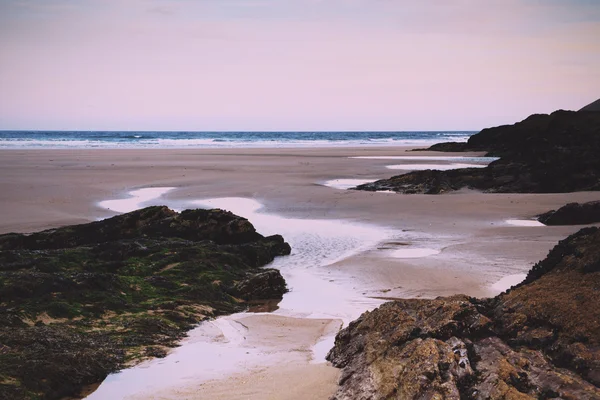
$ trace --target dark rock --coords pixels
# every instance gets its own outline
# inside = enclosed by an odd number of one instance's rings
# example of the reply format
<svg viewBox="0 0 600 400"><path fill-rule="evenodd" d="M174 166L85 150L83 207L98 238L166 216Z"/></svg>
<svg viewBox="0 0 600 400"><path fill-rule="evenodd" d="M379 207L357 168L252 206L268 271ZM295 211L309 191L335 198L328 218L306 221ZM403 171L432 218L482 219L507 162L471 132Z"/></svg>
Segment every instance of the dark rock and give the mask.
<svg viewBox="0 0 600 400"><path fill-rule="evenodd" d="M411 151L430 151L453 152L462 152L467 151L467 143L453 142L445 142L439 143L433 145L428 148L422 149L415 149Z"/></svg>
<svg viewBox="0 0 600 400"><path fill-rule="evenodd" d="M334 347L327 356L334 366L344 368L340 380L340 389L333 399L360 399L419 398L416 394L429 398L436 397L452 399L460 399L457 381L469 380L472 373L470 362L466 355L466 344L455 336L464 331L478 337L488 332L491 321L477 311L477 307L465 296L457 296L448 299L422 300L403 300L384 304L375 311L365 313L337 335Z"/></svg>
<svg viewBox="0 0 600 400"><path fill-rule="evenodd" d="M17 249L39 250L48 249L62 249L127 239L142 238L178 238L193 241L210 240L219 244L238 244L255 241L262 238L247 219L236 216L230 212L217 209L211 210L198 209L194 210L186 210L180 213L171 210L165 206L154 206L113 217L105 220L79 225L47 230L29 235L11 234L0 236L0 250ZM143 246L138 245L138 250L143 250Z"/></svg>
<svg viewBox="0 0 600 400"><path fill-rule="evenodd" d="M459 296L429 300L419 299L401 300L384 304L374 311L365 313L337 335L334 347L326 357L342 371L338 391L331 399L547 399L552 398L575 399L600 399L600 272L585 272L586 266L600 261L600 228L587 228L558 243L546 258L534 267L524 283L492 299L482 300Z"/></svg>
<svg viewBox="0 0 600 400"><path fill-rule="evenodd" d="M576 225L591 224L600 222L600 201L593 201L591 202L581 204L577 203L570 203L556 210L550 211L539 216L538 220L546 225Z"/></svg>
<svg viewBox="0 0 600 400"><path fill-rule="evenodd" d="M168 354L166 349L161 347L155 346L151 346L147 348L146 349L146 355L149 357L160 358L164 358Z"/></svg>
<svg viewBox="0 0 600 400"><path fill-rule="evenodd" d="M600 230L596 228L585 228L561 242L551 250L547 258L535 265L528 274L526 279L522 284L493 300L493 318L497 325L496 332L502 337L512 341L527 343L531 336L540 336L534 331L541 328L553 332L551 345L546 344L544 351L560 366L572 369L596 385L600 385L600 300L600 273L585 271L588 265L600 262ZM548 331L544 340L548 341L550 335Z"/></svg>
<svg viewBox="0 0 600 400"><path fill-rule="evenodd" d="M474 398L501 399L540 399L551 394L550 398L577 399L597 399L600 393L597 387L584 380L574 372L557 367L550 362L540 351L531 351L526 348L514 349L507 345L497 337L489 337L473 344L473 355L478 358L477 369L478 376L475 382L471 384L470 390L478 394Z"/></svg>
<svg viewBox="0 0 600 400"><path fill-rule="evenodd" d="M396 176L389 179L380 180L360 185L355 188L358 190L373 191L390 190L407 194L415 194L419 193L428 194L439 194L459 189L452 181L444 171L434 170L425 170L418 173L412 173Z"/></svg>
<svg viewBox="0 0 600 400"><path fill-rule="evenodd" d="M579 110L580 112L582 111L587 112L587 111L591 112L595 112L600 111L600 99L597 100L591 103Z"/></svg>
<svg viewBox="0 0 600 400"><path fill-rule="evenodd" d="M281 299L287 291L287 289L285 281L278 270L270 269L265 269L262 271L251 275L246 279L237 282L230 292L233 296L241 298L245 300L258 300Z"/></svg>
<svg viewBox="0 0 600 400"><path fill-rule="evenodd" d="M549 115L535 114L516 124L485 129L475 135L471 136L466 144L444 143L435 145L426 150L447 151L486 151L488 156L501 157L485 168L471 168L442 171L416 171L356 187L357 190L389 190L409 194L416 193L437 194L462 188L470 188L488 192L549 193L556 193L588 190L593 192L600 189L600 112L585 112L557 111Z"/></svg>
<svg viewBox="0 0 600 400"><path fill-rule="evenodd" d="M0 376L5 381L0 387L0 399L59 398L76 394L81 386L101 381L108 373L113 372L126 360L125 352L113 336L105 332L85 332L62 325L52 325L8 329L0 326L0 342L9 346L9 350L0 354Z"/></svg>
<svg viewBox="0 0 600 400"><path fill-rule="evenodd" d="M278 270L261 268L277 256L290 254L290 246L278 235L263 238L246 219L222 210L188 210L179 214L165 207L150 207L97 222L49 230L29 235L16 234L0 235L0 398L38 398L51 399L77 395L82 386L99 382L125 364L151 356L160 357L166 354L165 348L174 346L195 324L209 317L246 309L243 299L266 298L281 298L286 285ZM228 292L231 287L241 288L237 299Z"/></svg>

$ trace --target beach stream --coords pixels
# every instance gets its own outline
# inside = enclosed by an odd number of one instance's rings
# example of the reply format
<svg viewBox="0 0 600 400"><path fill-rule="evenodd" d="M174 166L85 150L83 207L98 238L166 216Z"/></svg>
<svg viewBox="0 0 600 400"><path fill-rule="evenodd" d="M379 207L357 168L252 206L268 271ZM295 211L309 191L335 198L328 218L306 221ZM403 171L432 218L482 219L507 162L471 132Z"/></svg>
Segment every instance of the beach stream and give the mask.
<svg viewBox="0 0 600 400"><path fill-rule="evenodd" d="M312 344L308 358L311 363L325 363L325 355L333 345L334 335L341 326L347 324L365 311L379 305L383 301L365 296L353 287L349 277L325 267L343 259L374 247L380 242L397 235L399 232L381 227L338 220L296 219L261 212L262 204L255 200L246 198L221 198L191 201L186 203L144 198L142 202L133 195L129 200L129 207L119 202L119 211L125 211L153 204L166 204L177 210L185 208L223 208L248 219L262 235L281 234L292 247L291 255L277 258L269 267L280 269L290 289L274 312L260 314L270 318L315 319L334 323L333 329L328 329ZM256 345L256 340L247 340L249 326L243 321L250 314L238 313L201 323L198 327L189 332L189 336L165 358L146 361L134 367L110 375L88 399L125 398L181 385L196 384L265 365L271 365L285 359L286 353L266 346ZM167 190L154 189L158 197ZM105 207L114 203L104 202L99 204Z"/></svg>
<svg viewBox="0 0 600 400"><path fill-rule="evenodd" d="M435 257L450 244L458 245L473 240L459 235L446 236L418 231L402 230L339 219L308 219L290 218L266 212L258 200L247 198L231 197L196 200L175 200L162 197L175 188L146 188L131 191L128 198L100 201L99 206L113 212L126 212L152 205L166 205L177 211L190 208L221 208L248 219L261 235L281 234L293 249L289 256L277 257L268 267L279 269L287 283L289 290L271 313L238 313L203 322L188 333L188 337L164 358L149 360L109 376L88 399L150 398L155 393L172 391L180 387L200 386L207 382L268 367L283 365L291 360L302 363L324 363L326 354L333 345L335 335L339 329L358 317L365 311L375 308L384 301L369 291L344 269L330 267L364 254L391 259L406 260L425 257ZM524 277L519 270L508 276L510 262L506 261L490 267L489 274L498 277L490 289L496 294L521 281ZM457 265L485 264L473 258L472 254L463 254L455 249L444 257Z"/></svg>

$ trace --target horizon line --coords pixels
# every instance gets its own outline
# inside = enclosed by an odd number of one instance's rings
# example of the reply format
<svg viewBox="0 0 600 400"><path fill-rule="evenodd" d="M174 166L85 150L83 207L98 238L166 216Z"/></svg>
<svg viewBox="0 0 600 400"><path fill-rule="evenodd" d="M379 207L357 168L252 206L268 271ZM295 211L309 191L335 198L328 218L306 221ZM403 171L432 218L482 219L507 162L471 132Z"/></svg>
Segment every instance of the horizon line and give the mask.
<svg viewBox="0 0 600 400"><path fill-rule="evenodd" d="M108 132L157 133L163 132L178 133L399 133L422 132L477 132L481 130L431 130L113 130L115 129L107 130L94 129L92 130L70 129L0 129L0 133L5 132L72 132L76 133L97 132Z"/></svg>

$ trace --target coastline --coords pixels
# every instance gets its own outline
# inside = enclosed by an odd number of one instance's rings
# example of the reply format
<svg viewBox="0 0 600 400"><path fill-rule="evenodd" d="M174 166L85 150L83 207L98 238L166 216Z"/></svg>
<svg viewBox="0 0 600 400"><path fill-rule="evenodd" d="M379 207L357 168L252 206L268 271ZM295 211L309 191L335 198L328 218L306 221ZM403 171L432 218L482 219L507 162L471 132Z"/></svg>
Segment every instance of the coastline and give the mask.
<svg viewBox="0 0 600 400"><path fill-rule="evenodd" d="M402 195L341 190L321 185L330 179L363 177L376 178L394 174L385 168L389 160L347 158L359 155L412 155L405 146L393 149L386 146L381 148L357 149L258 149L219 151L211 150L165 151L145 150L29 150L25 151L7 150L1 152L0 168L4 171L0 183L5 189L0 196L3 213L0 233L26 232L91 221L111 215L97 205L99 201L124 197L127 191L148 187L175 187L163 197L171 204L204 198L227 197L253 198L261 202L266 212L290 218L340 219L412 231L421 231L435 237L458 237L444 245L444 256L474 251L481 259L504 258L508 249L513 254L508 261L519 268L543 258L550 247L559 240L575 231L575 227L519 227L506 224L507 219L525 219L574 201L583 202L598 199L597 191L560 194L486 194L466 190L443 196L417 195ZM431 268L448 268L438 262L425 262L423 258L410 261ZM473 285L453 285L448 290L471 289ZM468 277L477 271L472 269L461 274ZM440 154L419 152L419 156Z"/></svg>
<svg viewBox="0 0 600 400"><path fill-rule="evenodd" d="M367 222L396 223L415 219L408 215L399 216L384 194L373 199L374 193L334 190L319 184L332 179L369 179L393 176L394 172L385 168L391 161L378 159L354 159L349 157L362 156L415 155L408 151L413 148L384 146L376 148L245 149L131 150L126 149L62 150L0 150L0 167L3 171L0 181L4 189L0 195L0 201L3 207L3 220L0 226L0 233L32 231L71 224L88 222L107 215L96 203L105 199L116 198L131 190L148 187L176 187L166 198L172 199L191 199L217 197L247 197L261 200L269 211L288 216L355 219ZM430 216L444 218L446 213L438 207L427 207L423 200L436 204L443 203L456 205L456 220L477 220L483 217L528 217L563 205L569 201L589 201L597 198L596 192L583 192L559 194L486 194L465 191L459 195L442 196L413 195L394 199L410 206L417 214L426 208ZM444 153L444 156L483 155L478 153ZM439 152L419 152L418 156L439 156ZM490 207L470 207L483 201L490 201ZM383 207L389 211L383 219L378 211ZM343 207L337 207L341 199Z"/></svg>
<svg viewBox="0 0 600 400"><path fill-rule="evenodd" d="M358 285L370 297L430 297L459 293L482 297L498 294L488 288L504 276L525 272L533 263L541 259L558 240L576 231L578 227L527 227L511 226L504 221L513 218L528 218L571 201L598 200L598 192L587 192L548 195L488 194L466 191L442 196L408 195L346 191L325 187L321 183L333 179L380 178L395 174L385 167L393 162L382 159L349 159L353 156L412 155L407 148L385 146L380 148L245 149L217 150L1 150L0 166L5 172L0 179L5 190L0 197L3 215L0 232L18 231L24 232L89 221L107 214L95 204L100 201L120 197L127 191L138 188L165 186L176 188L163 197L174 204L197 199L221 197L253 198L263 202L265 212L292 218L353 221L406 231L408 238L414 246L436 247L443 256L397 259L375 248L330 265L331 270L349 276L348 285ZM321 372L311 375L321 383L313 385L324 393L335 386L337 370L322 365L312 368L301 363L290 366L289 375L281 371L278 382L282 384L301 369ZM226 383L243 382L269 372L263 369L251 376L232 376ZM211 393L218 398L219 383L202 386L202 394ZM245 397L265 395L256 387L252 387ZM176 394L164 393L165 399ZM419 152L420 157L431 153Z"/></svg>

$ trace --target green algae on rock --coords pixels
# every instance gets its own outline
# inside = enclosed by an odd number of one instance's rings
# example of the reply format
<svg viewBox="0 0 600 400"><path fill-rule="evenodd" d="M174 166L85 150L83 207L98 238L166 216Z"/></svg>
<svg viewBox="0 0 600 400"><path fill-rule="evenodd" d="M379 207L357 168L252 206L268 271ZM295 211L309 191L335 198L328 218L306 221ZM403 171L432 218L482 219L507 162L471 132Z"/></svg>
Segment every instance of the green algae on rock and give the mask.
<svg viewBox="0 0 600 400"><path fill-rule="evenodd" d="M265 237L256 232L250 221L223 210L188 210L177 213L165 207L149 207L144 209L88 224L64 227L26 235L14 234L0 235L0 399L38 398L51 399L77 394L84 385L98 383L109 373L147 357L164 356L166 348L175 346L188 330L204 319L245 309L247 300L281 299L287 288L278 270L261 268L277 256L290 254L290 248L280 235Z"/></svg>
<svg viewBox="0 0 600 400"><path fill-rule="evenodd" d="M384 304L374 311L365 313L337 335L334 347L328 355L328 360L342 370L338 391L331 399L458 399L599 399L600 393L600 228L585 228L561 242L550 251L548 257L534 266L523 283L492 299L479 300L460 295L445 298L400 300Z"/></svg>

